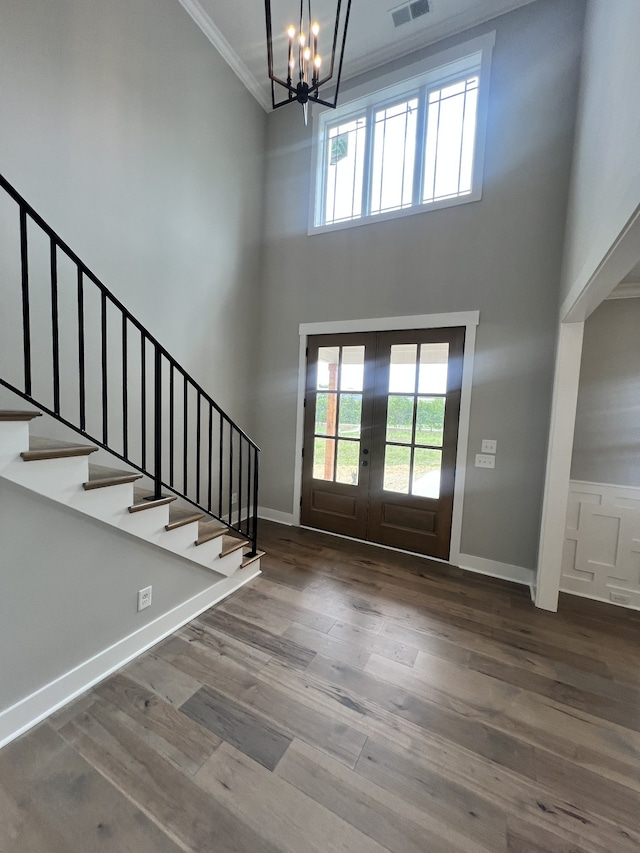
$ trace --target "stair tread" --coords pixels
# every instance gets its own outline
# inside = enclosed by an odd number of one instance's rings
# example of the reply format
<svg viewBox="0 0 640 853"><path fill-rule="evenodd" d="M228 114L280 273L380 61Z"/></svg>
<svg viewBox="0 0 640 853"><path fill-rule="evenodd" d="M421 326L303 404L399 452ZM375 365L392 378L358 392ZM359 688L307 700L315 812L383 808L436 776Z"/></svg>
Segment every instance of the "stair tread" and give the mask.
<svg viewBox="0 0 640 853"><path fill-rule="evenodd" d="M212 520L200 521L198 528L198 538L196 541L196 545L201 545L223 535L227 532L228 528L221 523L214 519Z"/></svg>
<svg viewBox="0 0 640 853"><path fill-rule="evenodd" d="M85 490L89 490L122 484L127 484L142 478L142 474L121 469L98 465L91 463L89 465L89 480L83 484Z"/></svg>
<svg viewBox="0 0 640 853"><path fill-rule="evenodd" d="M169 521L165 529L169 531L187 524L195 522L205 517L204 513L193 508L188 508L177 506L171 506L169 510Z"/></svg>
<svg viewBox="0 0 640 853"><path fill-rule="evenodd" d="M24 410L0 410L0 421L29 421L37 417L42 416L42 413L38 411Z"/></svg>
<svg viewBox="0 0 640 853"><path fill-rule="evenodd" d="M246 540L237 538L230 535L224 534L222 540L222 548L219 556L222 558L235 551L246 546L248 544Z"/></svg>
<svg viewBox="0 0 640 853"><path fill-rule="evenodd" d="M265 555L266 552L257 550L255 555L251 556L245 555L242 562L242 569L254 562L258 560Z"/></svg>
<svg viewBox="0 0 640 853"><path fill-rule="evenodd" d="M30 436L29 445L29 450L21 453L21 457L26 461L30 461L81 456L85 456L97 451L98 447L91 445L66 442L58 440L35 436Z"/></svg>
<svg viewBox="0 0 640 853"><path fill-rule="evenodd" d="M129 508L129 512L133 513L155 507L161 506L172 502L176 500L176 496L168 495L163 494L161 498L153 500L148 499L153 495L153 490L134 487L134 502Z"/></svg>

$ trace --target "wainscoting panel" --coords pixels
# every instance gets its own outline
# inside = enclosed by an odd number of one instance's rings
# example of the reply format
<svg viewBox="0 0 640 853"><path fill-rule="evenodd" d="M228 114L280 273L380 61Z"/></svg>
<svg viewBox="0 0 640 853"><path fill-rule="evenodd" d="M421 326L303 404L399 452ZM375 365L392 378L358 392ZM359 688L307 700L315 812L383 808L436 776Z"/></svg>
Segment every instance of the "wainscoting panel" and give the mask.
<svg viewBox="0 0 640 853"><path fill-rule="evenodd" d="M563 556L561 590L566 592L640 609L640 488L619 487L614 485L571 481L567 512L566 533Z"/></svg>

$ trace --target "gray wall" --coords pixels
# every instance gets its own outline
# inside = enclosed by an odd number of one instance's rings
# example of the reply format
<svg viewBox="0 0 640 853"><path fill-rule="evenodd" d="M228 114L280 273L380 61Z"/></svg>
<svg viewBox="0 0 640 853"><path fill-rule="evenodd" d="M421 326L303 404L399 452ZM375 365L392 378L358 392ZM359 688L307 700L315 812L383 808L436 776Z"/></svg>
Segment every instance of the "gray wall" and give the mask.
<svg viewBox="0 0 640 853"><path fill-rule="evenodd" d="M0 170L122 301L229 412L249 429L253 405L250 383L255 358L256 300L259 290L265 114L176 0L2 0L0 17ZM35 498L30 510L15 488L3 484L0 490L1 590L0 642L2 658L0 707L14 701L212 583L210 574L127 537L112 535L99 525ZM14 211L0 203L0 370L3 376L21 371L18 327L10 310L19 300ZM33 244L34 361L45 365L50 357L50 340L40 326L49 308L39 275L47 246ZM75 312L73 276L61 269L61 312L65 318ZM141 617L135 611L135 592L152 582L157 603ZM65 334L62 353L73 362L74 353Z"/></svg>
<svg viewBox="0 0 640 853"><path fill-rule="evenodd" d="M221 577L141 540L28 491L5 480L0 480L0 520L2 593L0 601L0 712L199 593L211 587ZM153 587L151 607L137 613L137 591L149 585Z"/></svg>
<svg viewBox="0 0 640 853"><path fill-rule="evenodd" d="M586 321L583 348L571 474L572 479L640 488L640 298L605 301Z"/></svg>
<svg viewBox="0 0 640 853"><path fill-rule="evenodd" d="M0 31L0 170L122 301L229 413L249 428L252 402L248 389L254 357L255 303L259 280L265 114L176 0L2 0ZM15 286L15 263L10 275L0 276L0 296L7 307L10 303L9 289ZM49 357L49 341L45 334L36 335L37 359ZM7 246L16 248L11 234L3 233L2 265L6 271ZM72 278L66 277L62 289L73 287ZM6 224L7 208L0 206L0 215Z"/></svg>
<svg viewBox="0 0 640 853"><path fill-rule="evenodd" d="M417 59L484 32L497 30L493 62L483 200L475 203L322 235L306 235L309 196L310 136L294 108L286 108L268 117L265 263L259 389L259 440L263 447L261 504L281 512L292 512L299 323L480 309L481 315L472 401L469 460L479 451L482 437L498 439L497 466L493 473L468 467L461 550L472 555L531 568L535 565L548 424L558 296L581 43L583 4L580 0L540 1L415 55ZM349 100L346 87L341 102Z"/></svg>
<svg viewBox="0 0 640 853"><path fill-rule="evenodd" d="M585 42L569 212L561 297L566 297L573 287L573 297L581 292L640 204L640 158L637 153L640 134L640 52L637 47L640 30L640 3L636 0L590 0L585 26Z"/></svg>

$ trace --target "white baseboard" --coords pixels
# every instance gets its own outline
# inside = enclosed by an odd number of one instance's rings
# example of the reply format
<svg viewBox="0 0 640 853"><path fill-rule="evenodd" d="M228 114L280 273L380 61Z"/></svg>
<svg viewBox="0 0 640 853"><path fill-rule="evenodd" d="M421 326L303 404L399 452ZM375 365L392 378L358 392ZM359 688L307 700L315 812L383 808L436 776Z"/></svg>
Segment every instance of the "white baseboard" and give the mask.
<svg viewBox="0 0 640 853"><path fill-rule="evenodd" d="M623 604L613 601L609 598L601 595L593 594L589 594L571 589L566 589L561 587L560 592L568 595L585 598L586 599L600 602L627 610L631 610L640 611L640 604L631 603Z"/></svg>
<svg viewBox="0 0 640 853"><path fill-rule="evenodd" d="M534 570L466 554L460 554L459 559L459 567L476 573L506 580L526 586L531 589L535 581L535 575Z"/></svg>
<svg viewBox="0 0 640 853"><path fill-rule="evenodd" d="M259 561L255 561L248 566L189 599L56 679L0 713L0 749L4 746L101 681L260 574Z"/></svg>
<svg viewBox="0 0 640 853"><path fill-rule="evenodd" d="M260 506L259 509L259 518L266 520L271 521L289 526L295 526L294 516L292 513L288 513Z"/></svg>

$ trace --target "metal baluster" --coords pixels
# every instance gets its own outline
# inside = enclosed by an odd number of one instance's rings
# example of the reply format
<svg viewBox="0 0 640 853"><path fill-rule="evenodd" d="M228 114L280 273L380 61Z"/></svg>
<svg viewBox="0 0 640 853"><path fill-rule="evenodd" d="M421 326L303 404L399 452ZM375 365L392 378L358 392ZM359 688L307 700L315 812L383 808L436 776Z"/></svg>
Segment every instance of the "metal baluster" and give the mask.
<svg viewBox="0 0 640 853"><path fill-rule="evenodd" d="M257 549L258 514L258 485L259 463L259 452L256 447L254 451L254 469L253 492L253 516L252 535L251 539L252 543L252 549L251 556L255 556Z"/></svg>
<svg viewBox="0 0 640 853"><path fill-rule="evenodd" d="M212 453L213 449L212 442L213 416L213 407L209 402L208 443L208 500L207 507L210 512L212 505Z"/></svg>
<svg viewBox="0 0 640 853"><path fill-rule="evenodd" d="M122 317L122 395L123 417L123 455L128 459L128 351L127 328L127 316L123 312Z"/></svg>
<svg viewBox="0 0 640 853"><path fill-rule="evenodd" d="M162 497L162 353L159 345L156 342L155 346L154 383L154 478L155 482L154 491L154 497L158 499Z"/></svg>
<svg viewBox="0 0 640 853"><path fill-rule="evenodd" d="M218 517L222 519L222 507L223 485L223 465L224 425L223 416L220 412L219 421L219 465L218 488Z"/></svg>
<svg viewBox="0 0 640 853"><path fill-rule="evenodd" d="M144 333L141 331L141 455L142 459L141 466L144 470L146 467L146 341Z"/></svg>
<svg viewBox="0 0 640 853"><path fill-rule="evenodd" d="M242 530L242 463L243 459L242 448L243 440L241 435L239 435L239 440L238 444L239 448L238 469L238 527L241 532Z"/></svg>
<svg viewBox="0 0 640 853"><path fill-rule="evenodd" d="M233 429L230 424L229 441L230 446L229 453L229 525L232 526L232 514L233 508L232 504L233 482Z"/></svg>
<svg viewBox="0 0 640 853"><path fill-rule="evenodd" d="M20 230L21 264L22 300L23 322L23 341L25 394L30 396L32 388L31 375L31 352L30 329L29 280L28 261L27 213L25 208L20 206Z"/></svg>
<svg viewBox="0 0 640 853"><path fill-rule="evenodd" d="M250 444L248 442L247 451L247 504L246 527L246 531L247 535L250 535L251 505L251 479L252 457Z"/></svg>
<svg viewBox="0 0 640 853"><path fill-rule="evenodd" d="M201 403L202 395L198 391L197 402L197 426L196 449L196 501L199 506L200 503L201 464Z"/></svg>
<svg viewBox="0 0 640 853"><path fill-rule="evenodd" d="M174 365L172 361L170 364L169 383L169 483L173 487L174 479Z"/></svg>
<svg viewBox="0 0 640 853"><path fill-rule="evenodd" d="M103 289L101 296L101 340L102 380L102 416L103 444L108 445L108 388L107 383L108 379L107 370L107 319L106 308L107 306L106 293Z"/></svg>
<svg viewBox="0 0 640 853"><path fill-rule="evenodd" d="M50 244L50 266L51 288L51 308L52 330L52 357L53 379L53 392L54 412L59 415L60 413L60 383L59 360L59 327L58 294L57 252L55 240L51 237Z"/></svg>
<svg viewBox="0 0 640 853"><path fill-rule="evenodd" d="M184 379L184 420L183 443L183 477L184 485L183 494L187 496L187 490L188 478L187 474L188 462L188 445L187 440L188 418L188 391L187 378L185 374Z"/></svg>
<svg viewBox="0 0 640 853"><path fill-rule="evenodd" d="M79 412L80 428L82 432L85 432L86 426L86 385L85 362L85 343L84 320L84 297L83 274L81 267L77 267L77 274L78 316L78 351L79 373Z"/></svg>

